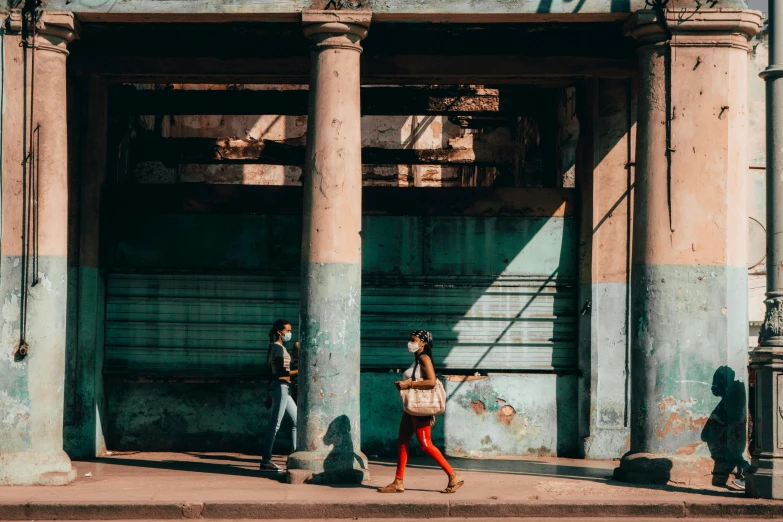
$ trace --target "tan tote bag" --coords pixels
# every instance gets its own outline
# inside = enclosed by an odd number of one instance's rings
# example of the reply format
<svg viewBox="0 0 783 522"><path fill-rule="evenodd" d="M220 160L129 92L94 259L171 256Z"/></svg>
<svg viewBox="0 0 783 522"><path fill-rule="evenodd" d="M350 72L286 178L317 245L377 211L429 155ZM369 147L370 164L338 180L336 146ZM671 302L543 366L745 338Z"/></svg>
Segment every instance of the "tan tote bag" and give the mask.
<svg viewBox="0 0 783 522"><path fill-rule="evenodd" d="M446 408L446 393L443 385L440 380L436 380L436 386L432 389L412 389L400 390L404 411L413 416L435 416L443 414Z"/></svg>

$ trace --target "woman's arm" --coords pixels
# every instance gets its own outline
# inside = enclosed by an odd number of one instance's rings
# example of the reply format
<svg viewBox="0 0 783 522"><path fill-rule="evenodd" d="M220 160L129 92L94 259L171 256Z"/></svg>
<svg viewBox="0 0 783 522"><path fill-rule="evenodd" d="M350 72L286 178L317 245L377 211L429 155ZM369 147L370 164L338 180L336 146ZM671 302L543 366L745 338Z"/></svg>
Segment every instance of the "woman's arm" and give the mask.
<svg viewBox="0 0 783 522"><path fill-rule="evenodd" d="M432 389L436 387L437 381L433 365L429 357L423 354L420 358L420 365L424 374L424 379L420 381L409 381L409 388L424 389Z"/></svg>

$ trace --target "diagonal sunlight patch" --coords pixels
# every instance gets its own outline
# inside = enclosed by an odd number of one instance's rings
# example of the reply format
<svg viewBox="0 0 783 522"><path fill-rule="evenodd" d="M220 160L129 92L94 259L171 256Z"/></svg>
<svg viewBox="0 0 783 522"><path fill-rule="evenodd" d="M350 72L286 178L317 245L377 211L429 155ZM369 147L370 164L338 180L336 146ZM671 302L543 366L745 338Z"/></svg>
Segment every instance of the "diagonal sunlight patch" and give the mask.
<svg viewBox="0 0 783 522"><path fill-rule="evenodd" d="M542 217L538 218L482 218L466 226L465 234L460 236L463 244L454 246L461 262L469 266L494 268L486 287L454 326L448 354L444 361L447 367L492 370L549 370L566 365L576 366L576 297L574 283L576 272L576 231L573 218Z"/></svg>

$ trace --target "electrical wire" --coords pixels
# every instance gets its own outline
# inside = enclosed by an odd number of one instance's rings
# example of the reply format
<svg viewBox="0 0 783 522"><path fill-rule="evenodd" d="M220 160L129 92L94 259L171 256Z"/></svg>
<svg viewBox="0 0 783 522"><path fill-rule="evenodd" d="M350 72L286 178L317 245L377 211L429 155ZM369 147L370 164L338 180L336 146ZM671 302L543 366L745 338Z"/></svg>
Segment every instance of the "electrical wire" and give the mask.
<svg viewBox="0 0 783 522"><path fill-rule="evenodd" d="M28 145L27 141L28 137L28 86L28 48L27 42L28 34L28 20L29 12L27 4L22 12L22 33L23 89L23 101L22 105L23 117L22 146L23 150L22 171L22 229L21 233L22 245L20 264L21 271L20 282L20 323L19 348L24 347L26 332L27 277L26 255L27 231L26 227L27 221L27 209Z"/></svg>
<svg viewBox="0 0 783 522"><path fill-rule="evenodd" d="M21 357L26 355L26 334L28 310L28 289L29 261L32 253L33 281L31 288L37 284L38 256L38 182L38 157L40 141L40 126L34 126L35 58L37 43L36 23L39 13L40 3L35 0L30 0L24 7L22 15L23 79L23 140L22 183L22 236L20 302L20 330L19 347ZM29 78L29 114L28 111L28 76ZM31 56L28 61L28 51ZM35 138L39 139L37 144Z"/></svg>

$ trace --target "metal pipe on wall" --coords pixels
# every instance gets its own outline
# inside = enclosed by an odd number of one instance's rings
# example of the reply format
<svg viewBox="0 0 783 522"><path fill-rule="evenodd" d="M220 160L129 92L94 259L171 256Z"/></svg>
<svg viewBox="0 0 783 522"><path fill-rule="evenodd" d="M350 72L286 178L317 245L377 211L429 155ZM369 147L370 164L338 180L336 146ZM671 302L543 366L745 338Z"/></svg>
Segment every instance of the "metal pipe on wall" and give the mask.
<svg viewBox="0 0 783 522"><path fill-rule="evenodd" d="M767 190L766 194L767 210L767 274L766 313L759 337L759 345L751 352L751 366L756 372L756 401L751 470L748 474L747 492L749 496L774 499L783 499L783 445L779 441L783 440L783 417L778 414L779 408L778 400L783 392L783 235L783 205L776 205L777 198L783 197L783 102L783 9L783 0L771 0L769 18L770 43L769 48L769 66L759 75L766 81L766 140L767 170L766 174Z"/></svg>

